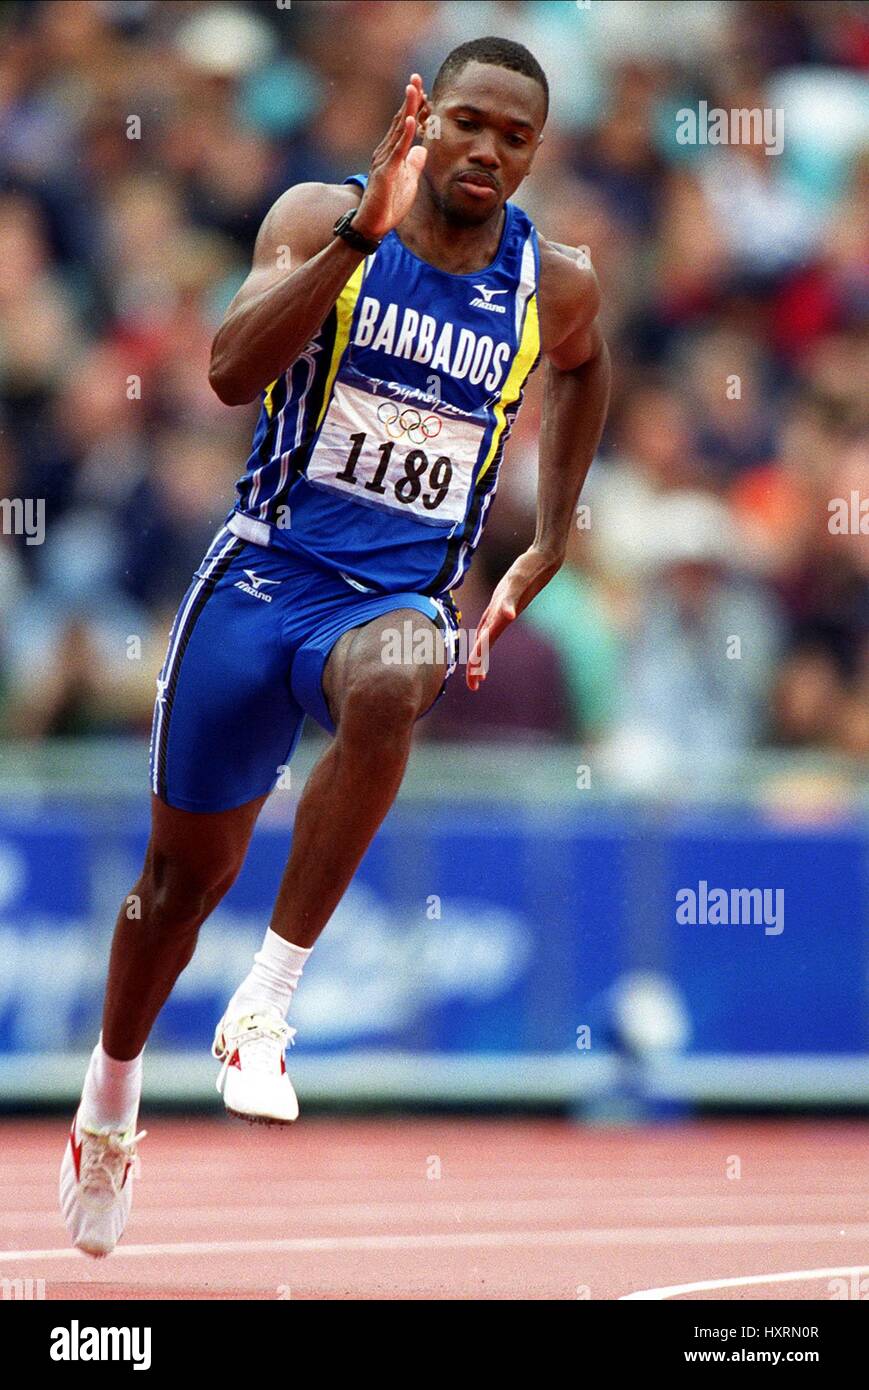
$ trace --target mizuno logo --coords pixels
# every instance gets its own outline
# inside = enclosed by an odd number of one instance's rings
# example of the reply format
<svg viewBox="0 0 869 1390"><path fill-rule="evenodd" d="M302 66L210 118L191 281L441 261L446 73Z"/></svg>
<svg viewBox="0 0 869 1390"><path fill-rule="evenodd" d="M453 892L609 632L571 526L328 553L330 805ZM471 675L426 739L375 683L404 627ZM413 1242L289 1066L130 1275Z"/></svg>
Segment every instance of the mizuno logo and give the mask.
<svg viewBox="0 0 869 1390"><path fill-rule="evenodd" d="M250 584L258 591L262 586L267 585L271 586L279 584L282 581L275 581L262 577L256 576L254 572L250 570L243 571L248 577Z"/></svg>
<svg viewBox="0 0 869 1390"><path fill-rule="evenodd" d="M273 586L278 585L283 581L276 581L257 576L251 569L243 571L250 581L239 580L234 586L249 595L262 601L271 603L273 596L262 591L264 586Z"/></svg>
<svg viewBox="0 0 869 1390"><path fill-rule="evenodd" d="M508 293L506 289L496 289L490 288L482 284L474 284L473 288L478 289L487 304L496 295L504 294Z"/></svg>
<svg viewBox="0 0 869 1390"><path fill-rule="evenodd" d="M474 284L473 288L479 291L481 297L476 297L470 301L470 306L501 314L506 314L506 305L492 303L494 296L508 294L508 289L494 289L482 284Z"/></svg>

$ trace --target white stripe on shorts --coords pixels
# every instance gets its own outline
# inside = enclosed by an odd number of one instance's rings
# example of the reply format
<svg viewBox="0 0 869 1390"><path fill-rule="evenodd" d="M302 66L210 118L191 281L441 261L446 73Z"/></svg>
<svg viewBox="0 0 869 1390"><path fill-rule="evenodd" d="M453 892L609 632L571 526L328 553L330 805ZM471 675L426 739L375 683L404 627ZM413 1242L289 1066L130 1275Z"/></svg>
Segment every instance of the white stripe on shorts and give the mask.
<svg viewBox="0 0 869 1390"><path fill-rule="evenodd" d="M210 549L215 547L225 533L230 537L211 559L189 594L183 610L180 614L174 631L171 635L165 661L157 680L158 697L152 733L151 758L153 767L152 789L158 793L159 755L165 711L165 695L192 608L216 565L237 541L237 537L224 526L217 534Z"/></svg>

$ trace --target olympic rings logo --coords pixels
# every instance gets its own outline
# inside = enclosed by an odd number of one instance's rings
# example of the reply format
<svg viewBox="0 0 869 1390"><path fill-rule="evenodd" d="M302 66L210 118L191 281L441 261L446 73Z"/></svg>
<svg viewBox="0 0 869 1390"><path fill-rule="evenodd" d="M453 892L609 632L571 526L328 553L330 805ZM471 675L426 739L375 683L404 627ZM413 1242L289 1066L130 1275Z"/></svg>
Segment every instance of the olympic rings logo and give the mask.
<svg viewBox="0 0 869 1390"><path fill-rule="evenodd" d="M422 416L415 407L406 407L402 409L393 402L383 401L378 408L378 418L384 426L389 437L396 440L401 438L406 434L412 443L421 444L436 437L441 432L442 422L436 415Z"/></svg>

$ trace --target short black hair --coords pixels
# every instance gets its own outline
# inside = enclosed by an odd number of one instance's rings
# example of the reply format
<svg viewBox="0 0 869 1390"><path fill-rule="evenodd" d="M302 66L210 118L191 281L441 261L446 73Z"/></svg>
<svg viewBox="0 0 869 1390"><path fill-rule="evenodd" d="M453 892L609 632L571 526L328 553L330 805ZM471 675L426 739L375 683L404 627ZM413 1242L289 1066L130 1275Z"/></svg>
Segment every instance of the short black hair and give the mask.
<svg viewBox="0 0 869 1390"><path fill-rule="evenodd" d="M541 66L528 49L515 41L493 36L487 36L463 43L452 50L443 61L435 77L432 89L432 98L437 99L441 91L453 81L469 62L476 62L497 66L521 73L538 82L543 91L545 103L545 116L549 113L549 88L546 76Z"/></svg>

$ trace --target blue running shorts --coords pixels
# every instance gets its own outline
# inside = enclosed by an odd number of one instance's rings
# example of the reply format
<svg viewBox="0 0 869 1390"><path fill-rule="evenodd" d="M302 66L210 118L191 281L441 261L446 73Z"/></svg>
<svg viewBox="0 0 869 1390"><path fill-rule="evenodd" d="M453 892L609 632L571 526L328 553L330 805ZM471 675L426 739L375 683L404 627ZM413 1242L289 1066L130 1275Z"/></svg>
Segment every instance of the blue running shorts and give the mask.
<svg viewBox="0 0 869 1390"><path fill-rule="evenodd" d="M331 649L342 634L394 610L413 608L429 617L442 634L448 665L441 695L456 664L458 616L450 595L434 598L414 592L385 593L363 592L337 572L318 567L286 550L271 549L245 541L224 526L214 539L180 606L171 631L166 658L157 683L150 756L152 790L169 805L198 813L232 809L271 791L296 749L306 713L331 734L335 733L322 688L323 671Z"/></svg>

